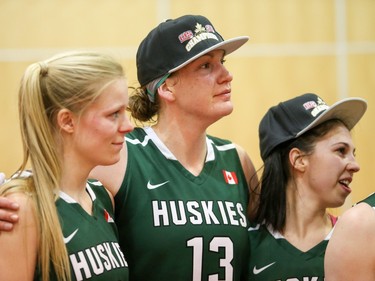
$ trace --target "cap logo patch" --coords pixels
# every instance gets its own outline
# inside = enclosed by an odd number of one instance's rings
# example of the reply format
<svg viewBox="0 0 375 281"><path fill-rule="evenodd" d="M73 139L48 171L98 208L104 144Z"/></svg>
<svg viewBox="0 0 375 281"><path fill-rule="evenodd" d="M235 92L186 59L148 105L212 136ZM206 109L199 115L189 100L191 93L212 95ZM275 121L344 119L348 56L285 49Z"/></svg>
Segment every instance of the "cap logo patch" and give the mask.
<svg viewBox="0 0 375 281"><path fill-rule="evenodd" d="M184 32L178 36L180 43L182 43L186 41L191 39L194 35L192 31L190 30Z"/></svg>
<svg viewBox="0 0 375 281"><path fill-rule="evenodd" d="M313 109L311 111L311 115L314 117L316 117L319 113L328 109L330 107L320 98L319 97L317 103L314 101L309 101L303 104L303 107L307 110Z"/></svg>
<svg viewBox="0 0 375 281"><path fill-rule="evenodd" d="M182 33L178 36L180 42L182 43L188 40L190 40L185 47L188 52L190 52L193 47L198 43L205 40L209 39L213 39L219 41L218 37L214 34L214 30L212 26L210 25L203 26L202 24L198 23L197 23L194 30L195 34L195 36L191 30L186 31Z"/></svg>

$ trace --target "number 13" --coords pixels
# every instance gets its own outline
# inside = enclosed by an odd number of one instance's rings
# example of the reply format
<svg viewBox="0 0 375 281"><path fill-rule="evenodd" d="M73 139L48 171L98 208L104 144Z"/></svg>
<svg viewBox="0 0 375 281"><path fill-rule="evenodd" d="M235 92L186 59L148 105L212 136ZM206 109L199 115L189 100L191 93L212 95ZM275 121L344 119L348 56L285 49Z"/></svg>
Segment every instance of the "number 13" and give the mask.
<svg viewBox="0 0 375 281"><path fill-rule="evenodd" d="M208 281L233 281L233 268L231 264L233 257L233 244L229 237L214 237L211 241L209 245L209 250L213 252L219 252L219 248L225 248L225 254L224 258L220 259L220 267L225 268L225 280L219 280L219 274L213 274L209 276ZM193 249L193 281L201 281L202 277L202 267L203 263L202 259L203 255L203 237L197 237L187 241L187 246L192 247Z"/></svg>

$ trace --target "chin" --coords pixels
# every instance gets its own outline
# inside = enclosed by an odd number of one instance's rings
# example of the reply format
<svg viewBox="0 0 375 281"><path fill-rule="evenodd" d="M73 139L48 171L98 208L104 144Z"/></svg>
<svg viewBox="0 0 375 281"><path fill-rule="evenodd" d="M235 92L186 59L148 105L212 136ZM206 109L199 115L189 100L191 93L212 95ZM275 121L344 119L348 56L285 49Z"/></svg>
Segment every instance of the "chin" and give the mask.
<svg viewBox="0 0 375 281"><path fill-rule="evenodd" d="M119 162L120 158L121 157L118 156L114 157L110 159L106 160L108 161L103 161L103 163L99 165L103 166L107 166L115 164L118 162Z"/></svg>
<svg viewBox="0 0 375 281"><path fill-rule="evenodd" d="M226 116L232 113L234 108L232 102L230 101L225 103L221 106L220 105L220 109L219 109L222 114L222 116Z"/></svg>

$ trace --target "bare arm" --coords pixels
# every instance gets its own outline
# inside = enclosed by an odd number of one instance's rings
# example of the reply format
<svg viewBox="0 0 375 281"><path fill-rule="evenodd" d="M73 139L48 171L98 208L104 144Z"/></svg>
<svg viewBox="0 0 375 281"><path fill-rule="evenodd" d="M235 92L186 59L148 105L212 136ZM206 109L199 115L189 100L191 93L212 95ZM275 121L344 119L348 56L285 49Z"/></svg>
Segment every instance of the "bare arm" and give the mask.
<svg viewBox="0 0 375 281"><path fill-rule="evenodd" d="M126 142L124 142L124 146L120 153L120 158L119 162L115 163L114 165L106 166L98 166L94 168L91 172L89 176L91 178L99 180L103 185L112 195L114 197L117 193L121 185L125 175L127 163L127 149Z"/></svg>
<svg viewBox="0 0 375 281"><path fill-rule="evenodd" d="M19 193L20 194L15 194L9 195L9 199L20 204L19 214L20 220L14 227L13 232L2 232L0 235L0 280L14 281L19 280L32 281L34 278L34 274L36 265L38 244L38 238L37 224L35 219L33 203L27 195Z"/></svg>
<svg viewBox="0 0 375 281"><path fill-rule="evenodd" d="M249 219L253 218L255 212L257 207L258 201L258 196L256 192L254 192L258 186L258 178L256 172L256 170L249 156L245 150L241 147L237 145L236 146L241 162L248 184L249 190L249 196L250 198L247 212Z"/></svg>
<svg viewBox="0 0 375 281"><path fill-rule="evenodd" d="M375 280L375 238L374 234L375 228L375 211L367 204L361 203L345 212L339 219L336 225L332 236L328 244L325 256L325 276L327 281L353 281L351 280L371 281Z"/></svg>

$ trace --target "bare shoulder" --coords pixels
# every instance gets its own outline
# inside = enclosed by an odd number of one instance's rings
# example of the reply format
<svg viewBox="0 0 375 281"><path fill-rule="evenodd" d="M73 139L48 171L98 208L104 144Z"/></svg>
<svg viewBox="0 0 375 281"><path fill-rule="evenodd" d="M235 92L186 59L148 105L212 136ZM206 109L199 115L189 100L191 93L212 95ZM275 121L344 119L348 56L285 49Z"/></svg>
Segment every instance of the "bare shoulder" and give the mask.
<svg viewBox="0 0 375 281"><path fill-rule="evenodd" d="M247 182L249 191L249 202L247 208L247 214L248 218L252 219L254 217L258 204L259 196L257 190L259 186L259 180L257 174L257 172L253 163L247 152L240 146L236 144L236 147L241 163Z"/></svg>
<svg viewBox="0 0 375 281"><path fill-rule="evenodd" d="M35 204L32 196L25 192L13 192L10 194L6 195L6 197L19 204L20 208L18 213L19 217L18 223L14 225L13 231L7 232L2 232L0 236L0 261L0 280L33 280L34 272L35 268L39 243L39 234L37 217L35 211ZM14 270L14 265L17 264L17 270Z"/></svg>
<svg viewBox="0 0 375 281"><path fill-rule="evenodd" d="M26 192L23 192L19 191L21 192L16 192L6 195L6 197L14 202L18 203L20 207L18 213L20 218L18 223L14 226L20 228L28 226L36 226L37 224L35 213L36 209L35 202L32 197L33 195L30 194Z"/></svg>
<svg viewBox="0 0 375 281"><path fill-rule="evenodd" d="M375 280L375 238L373 235L375 228L375 212L372 207L365 203L361 203L346 211L338 220L330 240L328 244L325 256L325 272L327 281L334 281L357 280L366 281Z"/></svg>
<svg viewBox="0 0 375 281"><path fill-rule="evenodd" d="M347 231L354 228L361 232L366 231L375 230L375 210L369 205L365 203L359 203L359 204L347 210L338 220L336 228L340 230Z"/></svg>
<svg viewBox="0 0 375 281"><path fill-rule="evenodd" d="M249 174L245 176L250 176L254 174L255 173L255 169L252 161L245 149L243 148L237 144L235 144L235 146L239 156L244 172L245 170L245 174L247 173Z"/></svg>

